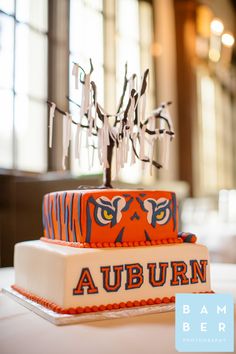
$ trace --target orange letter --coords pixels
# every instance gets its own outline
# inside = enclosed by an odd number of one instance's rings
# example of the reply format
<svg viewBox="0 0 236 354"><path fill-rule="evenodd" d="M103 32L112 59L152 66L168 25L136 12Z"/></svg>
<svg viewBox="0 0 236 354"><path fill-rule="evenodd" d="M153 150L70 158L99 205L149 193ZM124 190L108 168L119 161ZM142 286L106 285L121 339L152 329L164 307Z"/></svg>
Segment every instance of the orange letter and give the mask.
<svg viewBox="0 0 236 354"><path fill-rule="evenodd" d="M192 278L190 279L192 284L197 283L198 283L198 279L200 278L201 282L206 282L206 267L208 263L208 261L206 260L200 260L201 268L197 260L191 260L190 263L192 270Z"/></svg>
<svg viewBox="0 0 236 354"><path fill-rule="evenodd" d="M89 268L83 268L81 274L81 275L76 288L73 289L73 295L83 295L84 293L84 287L88 287L87 292L87 294L93 294L98 293L98 289L94 284Z"/></svg>
<svg viewBox="0 0 236 354"><path fill-rule="evenodd" d="M114 278L114 285L110 285L110 275L111 267L109 266L105 266L100 268L102 273L103 273L103 288L108 292L115 292L119 290L121 286L121 273L123 270L123 265L116 265L118 266L113 266Z"/></svg>
<svg viewBox="0 0 236 354"><path fill-rule="evenodd" d="M155 263L148 263L147 267L149 270L149 280L150 284L154 287L162 286L165 284L166 280L166 275L167 271L168 263L162 262L159 263L160 272L160 276L158 280L155 279L156 268L157 264Z"/></svg>
<svg viewBox="0 0 236 354"><path fill-rule="evenodd" d="M127 282L125 286L125 288L126 290L138 288L142 286L143 282L143 270L142 266L138 263L133 264L125 265L125 269L127 270Z"/></svg>
<svg viewBox="0 0 236 354"><path fill-rule="evenodd" d="M172 272L172 279L170 283L172 286L189 284L189 280L186 275L187 270L187 266L185 262L183 261L177 261L175 262L171 262ZM180 278L180 285L179 283L179 279L177 278Z"/></svg>

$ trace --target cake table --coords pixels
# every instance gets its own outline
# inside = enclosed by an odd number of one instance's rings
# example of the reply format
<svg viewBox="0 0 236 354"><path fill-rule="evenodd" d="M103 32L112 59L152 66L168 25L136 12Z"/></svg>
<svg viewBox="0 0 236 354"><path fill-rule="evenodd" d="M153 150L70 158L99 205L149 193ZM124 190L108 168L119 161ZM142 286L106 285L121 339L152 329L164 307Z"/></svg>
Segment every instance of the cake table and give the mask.
<svg viewBox="0 0 236 354"><path fill-rule="evenodd" d="M138 354L145 353L152 354L157 353L170 354L177 353L175 349L175 313L173 312L149 315L145 316L87 323L61 327L55 326L17 303L4 294L0 293L0 352L4 354L34 354L43 353L47 354L74 353L90 354L94 353L99 354L116 354L121 353ZM212 288L218 293L232 293L236 302L236 265L224 264L211 264ZM14 275L13 268L4 268L0 270L0 288L8 286L13 283Z"/></svg>

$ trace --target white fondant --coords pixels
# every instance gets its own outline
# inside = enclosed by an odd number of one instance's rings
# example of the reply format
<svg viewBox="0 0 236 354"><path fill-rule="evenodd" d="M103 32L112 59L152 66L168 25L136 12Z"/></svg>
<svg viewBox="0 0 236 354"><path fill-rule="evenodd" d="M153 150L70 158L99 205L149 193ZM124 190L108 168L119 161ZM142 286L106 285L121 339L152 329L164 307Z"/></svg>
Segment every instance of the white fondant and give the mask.
<svg viewBox="0 0 236 354"><path fill-rule="evenodd" d="M15 247L15 284L20 287L34 294L47 299L65 308L81 306L88 306L115 303L160 297L169 297L178 293L210 291L209 255L206 247L198 244L184 244L143 247L111 248L75 248L51 244L41 241L30 241L17 244ZM202 283L184 285L170 286L170 280L172 276L172 268L169 266L167 272L167 279L164 286L156 287L152 287L149 282L149 275L147 267L147 263L157 263L157 271L159 262L168 262L169 265L171 261L184 261L188 267L187 276L191 278L191 268L189 265L189 260L208 260L206 282ZM144 281L142 287L135 289L125 290L125 284L127 279L125 269L122 273L122 285L118 292L106 292L103 288L101 266L123 265L137 263L143 266L143 271ZM82 268L89 268L95 284L99 288L99 293L95 294L87 294L87 286L84 290L84 295L73 295L73 289L77 286L81 273ZM113 272L111 272L111 284L113 284Z"/></svg>

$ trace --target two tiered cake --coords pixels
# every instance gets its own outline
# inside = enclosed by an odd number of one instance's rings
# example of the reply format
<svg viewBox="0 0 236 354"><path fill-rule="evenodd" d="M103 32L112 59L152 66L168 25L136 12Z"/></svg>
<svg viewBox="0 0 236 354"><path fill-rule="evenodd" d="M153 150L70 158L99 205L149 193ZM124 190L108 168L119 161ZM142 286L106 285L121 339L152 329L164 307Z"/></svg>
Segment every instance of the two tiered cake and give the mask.
<svg viewBox="0 0 236 354"><path fill-rule="evenodd" d="M196 239L195 235L178 233L178 210L175 193L160 191L95 189L93 190L79 190L51 193L44 197L43 210L44 237L37 241L23 242L16 245L15 250L15 283L13 289L33 300L59 313L65 313L76 314L164 303L175 302L175 293L211 292L208 251L206 247L195 243Z"/></svg>

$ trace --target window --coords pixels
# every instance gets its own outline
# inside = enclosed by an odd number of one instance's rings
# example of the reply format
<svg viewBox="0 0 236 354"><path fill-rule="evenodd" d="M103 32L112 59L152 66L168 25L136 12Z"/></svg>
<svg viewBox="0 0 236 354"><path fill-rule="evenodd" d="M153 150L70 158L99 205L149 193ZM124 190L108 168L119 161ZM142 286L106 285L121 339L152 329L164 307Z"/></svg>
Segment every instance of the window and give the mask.
<svg viewBox="0 0 236 354"><path fill-rule="evenodd" d="M139 76L146 68L150 68L148 110L155 108L154 73L153 59L150 51L153 40L153 28L152 7L151 2L134 0L98 0L94 1L90 0L70 0L70 64L74 61L78 62L88 71L89 58L92 58L94 66L93 78L97 85L99 101L109 113L115 113L122 90L125 66L126 61L128 64L128 76L136 72ZM72 143L71 166L72 172L75 174L88 173L89 161L91 158L91 152L89 158L87 150L84 150L80 164L74 157L73 145ZM140 181L142 177L142 173L141 164L132 166L132 173L130 173L130 165L122 170L120 178L129 182L129 176L132 175L132 183ZM72 67L70 67L70 97L74 100L78 102L79 92L74 89L74 80L71 76L71 71ZM90 173L101 172L100 164L96 163ZM73 113L78 114L75 105L71 104L70 109ZM127 16L129 16L129 20L127 23Z"/></svg>
<svg viewBox="0 0 236 354"><path fill-rule="evenodd" d="M46 104L47 92L47 0L36 1L26 0L0 0L0 100L1 104L0 127L0 167L27 171L42 172L47 170L47 108Z"/></svg>
<svg viewBox="0 0 236 354"><path fill-rule="evenodd" d="M217 193L219 189L225 188L229 189L234 187L234 157L233 120L233 115L230 92L228 88L222 85L220 81L214 76L210 76L208 70L199 67L197 72L198 92L198 118L199 130L199 165L198 169L200 176L198 183L199 194L212 194Z"/></svg>
<svg viewBox="0 0 236 354"><path fill-rule="evenodd" d="M98 101L102 104L104 103L104 71L103 40L104 36L103 29L103 0L70 0L70 42L69 46L70 50L70 66L69 70L70 86L70 97L75 102L79 102L81 93L80 91L75 90L73 77L71 76L72 70L73 62L79 63L88 73L89 69L89 59L92 59L94 68L93 79L96 82L97 86ZM82 134L81 140L82 148L82 152L79 161L75 159L74 146L74 139L72 140L71 151L71 172L76 175L80 174L95 173L102 171L97 159L95 157L93 169L89 167L92 164L93 154L97 152L87 147L86 140L86 134ZM79 112L75 104L71 103L70 106L70 110L75 117ZM72 134L75 135L76 126L72 125Z"/></svg>
<svg viewBox="0 0 236 354"><path fill-rule="evenodd" d="M151 3L145 1L129 0L116 0L117 26L117 38L116 51L117 55L116 60L116 74L117 92L116 97L118 101L122 88L125 62L128 62L128 74L136 73L141 76L147 67L150 69L149 76L149 91L147 97L147 112L151 112L155 107L154 73L153 59L150 52L153 39L153 25L152 11L153 11ZM146 170L142 168L146 166L136 159L136 164L132 165L126 164L120 173L120 179L126 182L133 183L139 183L145 175L149 175ZM129 17L129 23L127 26L127 14Z"/></svg>

